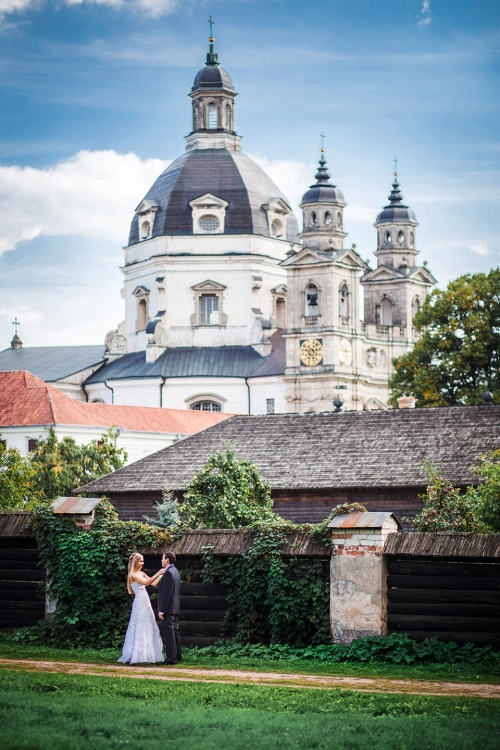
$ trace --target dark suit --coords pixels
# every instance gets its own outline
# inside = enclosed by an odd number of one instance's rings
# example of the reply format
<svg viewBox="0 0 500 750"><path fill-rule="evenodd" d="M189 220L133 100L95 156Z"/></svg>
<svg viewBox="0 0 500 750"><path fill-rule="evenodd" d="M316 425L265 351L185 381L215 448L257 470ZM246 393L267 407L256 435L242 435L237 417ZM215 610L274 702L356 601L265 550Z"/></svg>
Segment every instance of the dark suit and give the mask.
<svg viewBox="0 0 500 750"><path fill-rule="evenodd" d="M158 612L164 614L164 619L160 621L160 629L166 648L166 661L178 661L181 657L181 642L178 621L178 615L180 611L180 575L175 565L170 565L160 580L158 592Z"/></svg>

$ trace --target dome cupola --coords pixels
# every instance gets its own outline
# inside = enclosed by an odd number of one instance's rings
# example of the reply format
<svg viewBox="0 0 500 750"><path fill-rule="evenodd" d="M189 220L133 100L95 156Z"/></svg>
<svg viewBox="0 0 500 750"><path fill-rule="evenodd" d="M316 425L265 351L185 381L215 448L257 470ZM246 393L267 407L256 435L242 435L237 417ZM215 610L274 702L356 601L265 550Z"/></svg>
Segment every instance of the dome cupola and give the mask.
<svg viewBox="0 0 500 750"><path fill-rule="evenodd" d="M303 229L300 236L306 246L331 252L341 250L346 234L343 229L343 210L346 205L345 199L341 190L331 183L323 146L320 150L319 165L315 177L316 181L303 196L300 206L303 212Z"/></svg>
<svg viewBox="0 0 500 750"><path fill-rule="evenodd" d="M411 268L415 265L415 257L418 253L416 246L416 235L415 231L418 224L415 214L408 206L403 203L404 197L401 192L397 171L394 171L394 179L389 197L389 202L378 215L374 224L377 231L377 249L375 253L379 265L384 265L399 268L403 270Z"/></svg>

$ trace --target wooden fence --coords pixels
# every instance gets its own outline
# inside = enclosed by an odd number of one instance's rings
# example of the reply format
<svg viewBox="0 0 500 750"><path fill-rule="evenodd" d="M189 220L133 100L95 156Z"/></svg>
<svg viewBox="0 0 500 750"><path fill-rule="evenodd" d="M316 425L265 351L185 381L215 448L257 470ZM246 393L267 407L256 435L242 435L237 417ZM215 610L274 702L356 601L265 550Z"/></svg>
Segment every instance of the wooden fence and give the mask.
<svg viewBox="0 0 500 750"><path fill-rule="evenodd" d="M404 632L417 639L432 637L463 643L491 644L500 648L500 537L495 535L408 533L390 534L383 552L387 555L388 585L388 632Z"/></svg>

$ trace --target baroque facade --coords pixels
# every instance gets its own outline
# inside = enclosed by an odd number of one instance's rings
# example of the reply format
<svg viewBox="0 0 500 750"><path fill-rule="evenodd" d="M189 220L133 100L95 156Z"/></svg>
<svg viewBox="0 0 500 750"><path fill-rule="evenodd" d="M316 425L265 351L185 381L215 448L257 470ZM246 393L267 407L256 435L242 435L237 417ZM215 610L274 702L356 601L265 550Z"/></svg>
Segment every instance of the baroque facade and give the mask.
<svg viewBox="0 0 500 750"><path fill-rule="evenodd" d="M241 152L241 138L235 130L235 89L230 75L219 65L212 37L205 66L197 73L190 94L192 102L192 131L186 138L185 153L169 165L140 202L133 217L123 266L125 319L106 336L104 359L81 379L80 392L71 395L88 401L255 414L282 412L332 411L332 401L340 398L346 410L387 409L391 360L411 349L415 339L411 321L435 280L425 265L416 266L416 216L404 203L396 173L388 203L375 220L377 268L371 269L353 246L345 247L344 194L331 181L322 149L314 184L303 195L301 233L288 199L255 162ZM359 313L362 288L364 292L364 320Z"/></svg>

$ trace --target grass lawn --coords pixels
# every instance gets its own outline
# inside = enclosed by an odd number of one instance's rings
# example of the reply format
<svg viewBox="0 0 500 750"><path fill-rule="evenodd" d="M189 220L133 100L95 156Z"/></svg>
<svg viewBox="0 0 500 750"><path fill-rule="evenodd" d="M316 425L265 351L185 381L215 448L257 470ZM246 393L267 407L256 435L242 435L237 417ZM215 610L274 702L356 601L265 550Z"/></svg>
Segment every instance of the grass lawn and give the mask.
<svg viewBox="0 0 500 750"><path fill-rule="evenodd" d="M272 672L368 677L380 677L400 679L411 679L440 680L458 682L487 682L496 684L500 683L500 675L498 671L483 665L465 664L447 664L403 665L380 662L360 663L329 663L294 659L270 661L256 658L242 658L201 656L195 652L185 650L183 666L191 667L239 669ZM83 649L62 649L13 643L4 634L0 634L0 657L84 662L106 664L115 664L120 654L120 650L108 649L101 650Z"/></svg>
<svg viewBox="0 0 500 750"><path fill-rule="evenodd" d="M369 694L332 690L296 689L239 685L212 685L177 682L161 683L145 679L92 677L88 676L13 672L0 670L0 750L104 750L129 747L135 750L286 750L396 750L498 750L500 733L500 702L495 700Z"/></svg>

